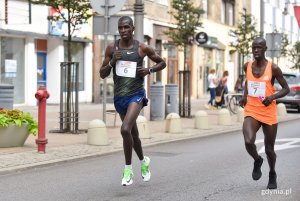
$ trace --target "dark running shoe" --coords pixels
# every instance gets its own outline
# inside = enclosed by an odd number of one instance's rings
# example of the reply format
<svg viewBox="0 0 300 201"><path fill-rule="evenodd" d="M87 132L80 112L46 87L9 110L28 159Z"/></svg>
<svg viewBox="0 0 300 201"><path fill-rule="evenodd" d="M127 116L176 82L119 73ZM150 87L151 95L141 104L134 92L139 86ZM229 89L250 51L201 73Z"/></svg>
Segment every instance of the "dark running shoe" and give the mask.
<svg viewBox="0 0 300 201"><path fill-rule="evenodd" d="M263 163L263 159L260 155L259 158L259 159L254 162L254 166L253 170L252 175L253 180L259 180L261 177L262 176L261 167Z"/></svg>
<svg viewBox="0 0 300 201"><path fill-rule="evenodd" d="M267 187L269 189L277 189L277 176L276 172L269 172L269 181Z"/></svg>

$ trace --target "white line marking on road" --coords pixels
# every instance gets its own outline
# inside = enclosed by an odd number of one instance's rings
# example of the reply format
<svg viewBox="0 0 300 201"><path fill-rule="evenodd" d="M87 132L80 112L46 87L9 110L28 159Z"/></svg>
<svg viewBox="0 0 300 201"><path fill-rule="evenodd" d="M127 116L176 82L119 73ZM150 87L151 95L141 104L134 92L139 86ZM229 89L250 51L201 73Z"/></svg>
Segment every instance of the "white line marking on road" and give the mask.
<svg viewBox="0 0 300 201"><path fill-rule="evenodd" d="M300 143L300 138L286 138L282 139L276 139L275 145L274 149L275 151L287 149L300 147L300 145L295 145L296 143ZM262 146L260 150L259 149L258 153L265 153L265 146ZM261 140L256 140L255 144L264 143L264 139L259 139ZM285 142L287 143L277 144L276 144L278 142Z"/></svg>

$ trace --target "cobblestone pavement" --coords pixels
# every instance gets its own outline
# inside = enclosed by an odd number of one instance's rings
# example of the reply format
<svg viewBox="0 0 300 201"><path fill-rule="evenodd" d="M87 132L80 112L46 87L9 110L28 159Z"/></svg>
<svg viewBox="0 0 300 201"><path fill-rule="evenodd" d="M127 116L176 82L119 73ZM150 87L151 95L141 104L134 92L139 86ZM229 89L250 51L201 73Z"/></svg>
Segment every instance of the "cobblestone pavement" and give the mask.
<svg viewBox="0 0 300 201"><path fill-rule="evenodd" d="M21 169L58 163L73 160L77 160L88 157L92 157L110 153L122 150L122 139L119 131L121 122L118 117L116 127L112 127L113 115L107 115L107 132L109 140L109 144L104 146L87 145L87 133L77 134L68 134L48 133L52 129L57 129L58 121L58 111L59 106L50 104L47 108L47 114L46 137L48 140L46 147L46 154L37 153L37 146L35 142L36 137L30 135L25 143L24 147L6 148L0 148L0 174L4 174L10 171L16 171ZM237 121L237 115L231 116L231 125L225 126L218 125L218 114L219 110L205 110L203 106L206 101L205 99L192 100L192 118L182 118L181 121L183 133L177 134L165 133L165 121L148 121L148 125L150 129L150 138L146 139L141 139L144 147L161 143L165 143L173 141L226 133L234 131L241 131L242 123ZM94 119L101 119L102 112L100 104L80 104L80 129L88 129L88 123ZM194 129L195 120L194 115L198 110L203 110L207 112L210 126L209 129ZM296 119L300 119L300 114L289 113L284 116L279 116L279 122ZM37 117L37 107L30 107L20 106L19 109L30 112ZM149 120L149 108L144 110L144 115ZM109 109L113 105L108 105Z"/></svg>

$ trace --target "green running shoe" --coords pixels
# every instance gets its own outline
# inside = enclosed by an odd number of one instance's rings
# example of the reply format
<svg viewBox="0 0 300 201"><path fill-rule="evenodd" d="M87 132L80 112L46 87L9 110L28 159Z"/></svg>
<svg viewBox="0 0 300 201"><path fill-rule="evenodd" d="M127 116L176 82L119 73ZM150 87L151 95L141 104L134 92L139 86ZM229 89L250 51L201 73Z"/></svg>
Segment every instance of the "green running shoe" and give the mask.
<svg viewBox="0 0 300 201"><path fill-rule="evenodd" d="M150 180L151 176L151 173L149 169L150 162L150 158L146 156L144 156L144 162L141 163L141 173L143 180L144 181L146 182Z"/></svg>
<svg viewBox="0 0 300 201"><path fill-rule="evenodd" d="M131 168L125 168L124 171L121 185L124 186L128 186L132 184L133 182L133 172Z"/></svg>

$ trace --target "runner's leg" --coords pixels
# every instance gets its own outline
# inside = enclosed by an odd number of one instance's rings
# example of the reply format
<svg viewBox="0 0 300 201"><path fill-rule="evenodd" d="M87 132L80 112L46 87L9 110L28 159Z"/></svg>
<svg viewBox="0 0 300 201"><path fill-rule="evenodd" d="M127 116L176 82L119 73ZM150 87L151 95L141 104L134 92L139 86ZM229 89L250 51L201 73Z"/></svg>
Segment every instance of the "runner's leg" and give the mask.
<svg viewBox="0 0 300 201"><path fill-rule="evenodd" d="M243 125L243 131L245 146L248 153L252 156L254 160L258 160L259 159L259 155L258 155L255 143L256 138L256 134L259 129L261 125L261 123L253 118L251 117L245 117Z"/></svg>
<svg viewBox="0 0 300 201"><path fill-rule="evenodd" d="M265 149L265 153L266 153L270 169L270 172L275 172L276 154L274 150L274 147L277 134L277 130L278 124L270 125L263 124L262 129L263 127L264 137Z"/></svg>
<svg viewBox="0 0 300 201"><path fill-rule="evenodd" d="M138 134L134 133L134 137L132 134L132 130L135 131L134 127L135 127L137 132L136 124L136 120L140 112L143 103L139 103L133 102L129 104L129 105L125 116L120 115L122 122L123 122L121 128L121 134L123 138L123 145L125 157L125 161L126 165L130 165L132 160L132 148L139 152L137 153L140 159L140 157L142 153L141 145L139 148L139 142L135 140L138 138Z"/></svg>

